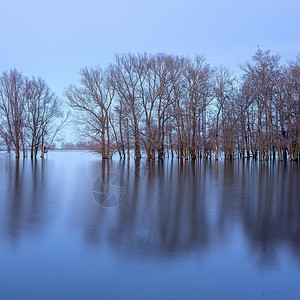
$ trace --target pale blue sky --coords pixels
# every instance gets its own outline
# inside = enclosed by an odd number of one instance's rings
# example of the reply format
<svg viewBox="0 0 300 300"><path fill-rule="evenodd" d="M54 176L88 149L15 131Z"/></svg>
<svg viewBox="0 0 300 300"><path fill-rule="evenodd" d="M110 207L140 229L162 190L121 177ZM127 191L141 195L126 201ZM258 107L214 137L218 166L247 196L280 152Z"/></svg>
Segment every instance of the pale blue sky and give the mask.
<svg viewBox="0 0 300 300"><path fill-rule="evenodd" d="M99 64L104 67L113 60L115 53L132 52L161 52L186 55L203 54L212 65L224 64L236 72L238 63L249 60L256 50L258 44L263 49L271 49L273 53L282 55L283 59L290 59L300 52L300 0L275 1L265 0L239 1L235 0L223 1L218 0L204 1L187 0L183 1L172 1L154 0L145 2L134 0L129 1L63 0L40 1L34 0L0 0L0 72L15 67L26 75L41 75L54 91L62 95L63 87L77 81L79 68L92 65Z"/></svg>

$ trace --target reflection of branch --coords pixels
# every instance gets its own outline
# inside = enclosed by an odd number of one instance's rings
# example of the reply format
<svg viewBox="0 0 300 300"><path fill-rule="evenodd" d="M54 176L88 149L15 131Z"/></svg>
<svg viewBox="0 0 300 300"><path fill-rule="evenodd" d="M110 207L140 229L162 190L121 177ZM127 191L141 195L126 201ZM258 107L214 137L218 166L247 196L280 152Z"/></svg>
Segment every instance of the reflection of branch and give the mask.
<svg viewBox="0 0 300 300"><path fill-rule="evenodd" d="M51 146L57 134L64 126L68 119L70 115L70 112L68 112L66 117L65 118L57 128L55 131L51 140L48 147L45 149L45 153L47 153Z"/></svg>

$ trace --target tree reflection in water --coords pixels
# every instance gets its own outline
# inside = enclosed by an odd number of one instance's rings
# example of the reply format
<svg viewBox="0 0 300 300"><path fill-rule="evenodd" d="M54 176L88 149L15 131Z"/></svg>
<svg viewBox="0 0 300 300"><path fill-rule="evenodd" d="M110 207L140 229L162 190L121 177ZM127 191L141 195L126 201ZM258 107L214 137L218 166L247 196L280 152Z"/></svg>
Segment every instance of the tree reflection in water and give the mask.
<svg viewBox="0 0 300 300"><path fill-rule="evenodd" d="M46 236L52 226L59 226L63 232L68 225L67 235L83 236L84 244L99 247L105 246L123 255L146 258L159 256L167 258L206 251L214 247L222 247L222 241L229 239L234 230L239 230L252 253L256 253L260 258L259 263L272 263L276 261L276 255L280 247L288 247L299 261L300 250L300 171L298 163L278 162L238 161L230 162L169 160L161 161L129 161L87 159L65 158L63 163L57 162L55 158L43 161L17 160L2 156L0 173L1 181L0 193L5 196L1 199L1 221L0 236L1 240L7 239L17 244L20 238ZM110 208L102 207L94 201L92 192L93 182L98 176L102 176L104 184L109 178L108 174L118 174L115 184L126 188L126 196L123 203L116 207Z"/></svg>

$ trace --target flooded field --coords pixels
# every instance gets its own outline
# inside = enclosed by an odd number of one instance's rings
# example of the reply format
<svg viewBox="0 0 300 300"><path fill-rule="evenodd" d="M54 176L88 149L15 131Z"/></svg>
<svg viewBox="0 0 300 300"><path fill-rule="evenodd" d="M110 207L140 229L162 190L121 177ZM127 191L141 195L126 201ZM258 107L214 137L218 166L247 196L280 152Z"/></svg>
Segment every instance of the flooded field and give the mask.
<svg viewBox="0 0 300 300"><path fill-rule="evenodd" d="M50 153L45 160L16 159L0 152L0 262L1 270L0 299L221 299L300 299L300 166L296 163L247 161L180 161L176 159L150 162L143 159L139 162L114 160L104 161L88 153L72 152Z"/></svg>

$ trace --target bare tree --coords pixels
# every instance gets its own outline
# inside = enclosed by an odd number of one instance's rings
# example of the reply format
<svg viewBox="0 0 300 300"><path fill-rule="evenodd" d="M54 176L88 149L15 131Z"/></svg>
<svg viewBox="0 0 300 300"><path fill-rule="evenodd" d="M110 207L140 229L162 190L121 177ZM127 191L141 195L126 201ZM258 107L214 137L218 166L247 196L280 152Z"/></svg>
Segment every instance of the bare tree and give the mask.
<svg viewBox="0 0 300 300"><path fill-rule="evenodd" d="M69 106L78 112L76 119L78 124L81 129L81 135L94 145L94 150L102 155L103 159L111 158L116 149L111 140L111 126L113 126L111 118L111 112L112 102L114 95L114 88L110 85L109 85L101 68L98 67L94 68L85 68L80 71L80 85L78 86L73 85L68 87L65 91Z"/></svg>
<svg viewBox="0 0 300 300"><path fill-rule="evenodd" d="M215 94L215 101L214 105L216 110L213 127L214 127L214 136L212 146L215 147L215 158L217 161L219 157L220 147L220 134L222 139L222 133L225 133L225 120L228 116L228 111L233 108L231 103L234 97L234 79L227 68L220 67L217 72L215 78L214 92ZM224 147L225 144L225 140L223 135L223 139L222 143Z"/></svg>
<svg viewBox="0 0 300 300"><path fill-rule="evenodd" d="M268 152L271 146L269 142L271 137L274 142L280 159L281 160L283 159L280 145L278 132L274 123L274 109L273 105L276 92L276 84L277 80L280 76L280 67L279 63L280 57L278 56L271 55L269 50L264 52L262 50L258 49L252 59L252 63L248 62L243 68L244 72L244 78L251 86L253 95L256 99L257 107L257 132L259 143L259 152L260 160L267 159L268 157Z"/></svg>
<svg viewBox="0 0 300 300"><path fill-rule="evenodd" d="M214 98L213 87L213 71L207 63L206 65L204 57L196 56L194 60L186 60L184 71L185 103L186 119L187 128L185 134L188 135L184 138L187 143L188 144L184 147L189 149L190 155L193 160L197 158L197 143L196 139L197 135L197 129L200 127L196 125L204 120L206 122L205 118L206 118L205 114L208 107ZM185 153L185 157L187 160L187 156ZM185 151L186 154L187 149Z"/></svg>
<svg viewBox="0 0 300 300"><path fill-rule="evenodd" d="M60 112L58 97L53 93L51 91L44 80L39 77L35 78L33 77L32 79L26 78L25 83L26 122L25 124L27 129L28 141L29 141L31 157L36 157L39 149L41 149L41 155L43 158L44 152L44 146L45 136L50 133L51 125L54 119L61 115L61 110Z"/></svg>
<svg viewBox="0 0 300 300"><path fill-rule="evenodd" d="M298 56L295 61L291 62L287 67L283 68L282 75L277 81L278 91L278 95L275 104L276 111L279 116L279 121L281 129L282 134L280 143L283 150L283 155L286 156L285 149L288 152L290 160L297 160L300 147L299 138L300 134L299 129L300 131L300 100L300 57Z"/></svg>
<svg viewBox="0 0 300 300"><path fill-rule="evenodd" d="M140 88L143 81L143 75L147 66L147 59L146 55L135 56L131 54L126 55L116 55L115 62L110 67L112 76L112 80L117 96L118 100L127 111L128 115L128 126L130 127L134 141L134 151L136 160L141 158L141 140L140 125L142 114L142 108L143 90Z"/></svg>
<svg viewBox="0 0 300 300"><path fill-rule="evenodd" d="M24 88L24 80L22 74L15 69L8 72L3 72L0 78L0 108L3 118L4 128L3 133L8 143L12 143L16 158L20 158L20 152L22 145L23 134L24 124L25 105Z"/></svg>

